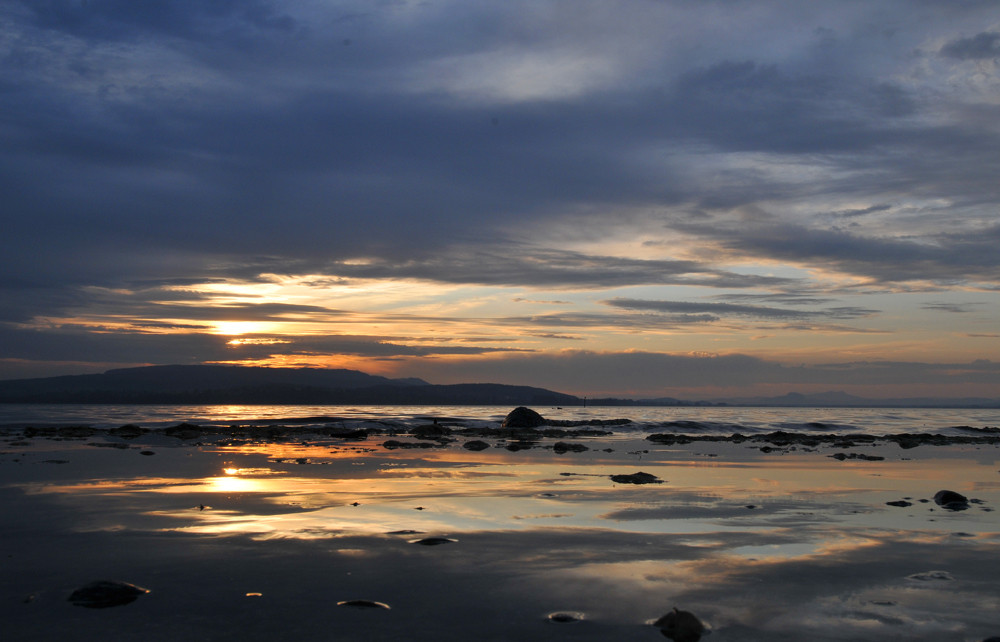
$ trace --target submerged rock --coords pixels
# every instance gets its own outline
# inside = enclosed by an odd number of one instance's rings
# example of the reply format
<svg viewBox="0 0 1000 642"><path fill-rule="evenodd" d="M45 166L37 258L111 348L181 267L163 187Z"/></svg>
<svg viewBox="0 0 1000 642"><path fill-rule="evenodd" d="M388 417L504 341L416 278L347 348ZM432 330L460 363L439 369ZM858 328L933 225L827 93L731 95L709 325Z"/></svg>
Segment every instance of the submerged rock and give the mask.
<svg viewBox="0 0 1000 642"><path fill-rule="evenodd" d="M75 605L91 608L104 608L128 604L136 600L139 596L149 593L149 590L132 584L123 582L102 580L93 582L82 587L73 592L67 600Z"/></svg>
<svg viewBox="0 0 1000 642"><path fill-rule="evenodd" d="M467 442L463 444L463 448L467 449L471 451L479 451L487 449L490 447L488 443L480 440L473 440Z"/></svg>
<svg viewBox="0 0 1000 642"><path fill-rule="evenodd" d="M696 616L687 611L680 611L675 607L673 611L666 614L654 622L654 626L658 627L663 635L677 642L698 642L705 631L705 626Z"/></svg>
<svg viewBox="0 0 1000 642"><path fill-rule="evenodd" d="M643 472L638 472L633 474L626 474L612 475L611 480L616 483L642 484L657 483L663 483L663 481L651 474Z"/></svg>
<svg viewBox="0 0 1000 642"><path fill-rule="evenodd" d="M970 508L968 498L954 491L948 490L940 490L934 496L935 503L947 510L958 511Z"/></svg>
<svg viewBox="0 0 1000 642"><path fill-rule="evenodd" d="M506 416L502 424L503 428L535 428L546 424L546 420L537 412L526 407L521 406L514 409Z"/></svg>
<svg viewBox="0 0 1000 642"><path fill-rule="evenodd" d="M897 507L908 507L914 505L910 502L905 500L898 500L896 501L892 501L886 502L887 505Z"/></svg>

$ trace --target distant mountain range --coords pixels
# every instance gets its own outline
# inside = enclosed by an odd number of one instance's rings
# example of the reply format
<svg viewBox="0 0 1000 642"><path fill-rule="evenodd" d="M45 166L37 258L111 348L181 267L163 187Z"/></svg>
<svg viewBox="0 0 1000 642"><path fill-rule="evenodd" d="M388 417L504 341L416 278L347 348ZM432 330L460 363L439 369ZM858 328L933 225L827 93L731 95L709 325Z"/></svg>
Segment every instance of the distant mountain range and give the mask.
<svg viewBox="0 0 1000 642"><path fill-rule="evenodd" d="M212 365L169 365L109 370L102 374L68 376L0 381L0 403L224 404L407 405L451 405L624 406L683 406L876 407L965 407L1000 408L1000 399L967 398L961 399L932 398L870 399L839 392L809 394L789 393L783 396L742 398L708 401L689 401L668 397L650 399L584 398L535 387L485 383L435 385L418 378L393 379L348 369L272 368Z"/></svg>
<svg viewBox="0 0 1000 642"><path fill-rule="evenodd" d="M0 403L272 404L459 405L572 405L581 402L576 397L536 387L487 384L434 385L420 379L392 379L347 369L277 368L200 365L171 365L110 370L101 374L0 381Z"/></svg>

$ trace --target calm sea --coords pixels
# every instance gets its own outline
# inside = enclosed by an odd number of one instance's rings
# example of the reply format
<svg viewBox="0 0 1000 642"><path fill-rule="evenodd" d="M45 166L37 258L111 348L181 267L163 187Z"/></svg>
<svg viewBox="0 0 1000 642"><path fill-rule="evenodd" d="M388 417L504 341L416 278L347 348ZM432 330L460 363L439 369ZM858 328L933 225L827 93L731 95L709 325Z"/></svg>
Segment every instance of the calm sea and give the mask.
<svg viewBox="0 0 1000 642"><path fill-rule="evenodd" d="M693 434L750 434L783 430L792 432L889 434L910 432L948 434L970 434L964 427L980 428L1000 426L1000 409L840 408L677 407L535 407L545 418L559 420L603 420L628 419L632 423L606 427L617 433L671 432ZM435 421L473 427L497 425L512 408L508 406L376 406L194 405L82 405L0 404L0 426L47 425L88 425L99 429L134 424L153 429L185 422L206 425L286 424L328 426L362 426L370 423L410 425Z"/></svg>

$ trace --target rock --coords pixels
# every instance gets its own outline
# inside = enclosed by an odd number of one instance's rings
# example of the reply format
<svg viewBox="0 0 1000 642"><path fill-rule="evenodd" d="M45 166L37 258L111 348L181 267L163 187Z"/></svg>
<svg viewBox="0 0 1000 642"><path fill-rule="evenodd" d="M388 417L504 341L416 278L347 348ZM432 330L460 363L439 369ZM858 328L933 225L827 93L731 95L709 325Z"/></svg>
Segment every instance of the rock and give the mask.
<svg viewBox="0 0 1000 642"><path fill-rule="evenodd" d="M553 622L562 623L569 623L581 621L585 618L584 614L579 612L555 612L548 615L547 619Z"/></svg>
<svg viewBox="0 0 1000 642"><path fill-rule="evenodd" d="M450 435L452 431L448 428L435 423L418 426L413 429L412 434L416 439L433 440L440 439Z"/></svg>
<svg viewBox="0 0 1000 642"><path fill-rule="evenodd" d="M92 608L104 608L128 604L136 600L139 596L149 593L149 590L129 583L103 580L92 582L78 589L71 594L68 600L77 606Z"/></svg>
<svg viewBox="0 0 1000 642"><path fill-rule="evenodd" d="M426 546L434 546L456 542L457 540L441 537L430 537L413 541L410 543Z"/></svg>
<svg viewBox="0 0 1000 642"><path fill-rule="evenodd" d="M514 409L506 416L502 424L502 428L535 428L546 424L546 420L537 412L528 408L522 406Z"/></svg>
<svg viewBox="0 0 1000 642"><path fill-rule="evenodd" d="M947 510L957 511L969 509L969 502L968 498L954 491L948 490L940 490L934 496L935 503Z"/></svg>
<svg viewBox="0 0 1000 642"><path fill-rule="evenodd" d="M360 600L351 600L341 601L337 603L337 606L360 608L382 609L389 610L391 607L385 603L362 599Z"/></svg>
<svg viewBox="0 0 1000 642"><path fill-rule="evenodd" d="M174 426L169 427L163 430L163 434L183 440L188 440L197 438L203 435L203 429L199 426L185 422Z"/></svg>
<svg viewBox="0 0 1000 642"><path fill-rule="evenodd" d="M907 576L908 580L920 582L954 581L955 579L949 572L937 570L917 573Z"/></svg>
<svg viewBox="0 0 1000 642"><path fill-rule="evenodd" d="M133 439L149 432L150 431L134 424L128 424L115 428L109 429L108 433L124 439Z"/></svg>
<svg viewBox="0 0 1000 642"><path fill-rule="evenodd" d="M557 454L563 454L567 452L584 452L590 449L582 444L569 443L560 441L555 443L553 446L553 451Z"/></svg>
<svg viewBox="0 0 1000 642"><path fill-rule="evenodd" d="M705 626L698 618L688 611L680 611L675 607L673 611L666 614L654 622L654 626L658 627L663 635L677 642L698 642L705 631Z"/></svg>
<svg viewBox="0 0 1000 642"><path fill-rule="evenodd" d="M481 451L489 448L490 447L488 443L480 440L472 440L474 441L469 441L463 444L463 448L467 449L471 451Z"/></svg>
<svg viewBox="0 0 1000 642"><path fill-rule="evenodd" d="M657 483L664 483L654 475L643 472L638 472L630 475L626 474L612 475L611 480L616 483L642 484Z"/></svg>
<svg viewBox="0 0 1000 642"><path fill-rule="evenodd" d="M898 500L896 501L892 501L886 502L887 505L897 507L908 507L913 505L912 503L904 500Z"/></svg>

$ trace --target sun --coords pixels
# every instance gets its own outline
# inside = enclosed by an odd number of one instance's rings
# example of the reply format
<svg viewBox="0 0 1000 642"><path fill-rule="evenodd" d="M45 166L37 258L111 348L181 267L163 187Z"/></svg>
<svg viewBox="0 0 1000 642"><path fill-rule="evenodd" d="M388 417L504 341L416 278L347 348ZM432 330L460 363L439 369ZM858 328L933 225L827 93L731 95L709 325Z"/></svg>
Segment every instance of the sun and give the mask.
<svg viewBox="0 0 1000 642"><path fill-rule="evenodd" d="M210 332L214 334L230 336L238 336L246 334L256 334L272 332L274 329L274 324L248 321L212 321L213 328Z"/></svg>

